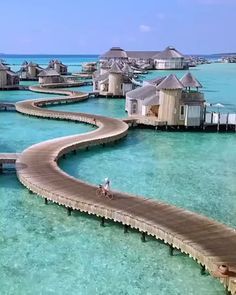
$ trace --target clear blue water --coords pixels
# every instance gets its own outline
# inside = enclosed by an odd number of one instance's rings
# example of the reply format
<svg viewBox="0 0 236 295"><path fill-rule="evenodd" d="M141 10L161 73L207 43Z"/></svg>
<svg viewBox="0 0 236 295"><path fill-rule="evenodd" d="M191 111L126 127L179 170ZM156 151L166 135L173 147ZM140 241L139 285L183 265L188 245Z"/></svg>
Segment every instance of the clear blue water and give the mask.
<svg viewBox="0 0 236 295"><path fill-rule="evenodd" d="M109 114L110 117L120 118L124 118L127 117L127 113L125 111L125 100L123 99L117 99L97 98L91 98L87 100L79 103L80 104L71 104L65 105L62 107L59 105L52 106L48 107L48 109L57 110L62 110L77 112L92 113L94 114L107 116Z"/></svg>
<svg viewBox="0 0 236 295"><path fill-rule="evenodd" d="M199 266L189 258L181 255L170 257L166 246L151 239L146 244L140 243L140 236L134 232L124 235L119 225L108 224L105 229L99 227L98 219L79 214L68 217L64 209L55 205L44 206L41 199L28 194L27 190L20 185L14 174L2 174L0 178L1 213L0 218L0 243L1 247L0 264L0 278L1 294L162 294L224 294L222 284L208 276L200 276ZM236 226L235 177L235 134L161 133L150 130L132 130L126 139L115 145L101 149L95 148L86 153L82 152L61 162L62 168L74 175L98 184L108 175L112 181L112 187L119 190L151 196L204 214L233 226ZM54 122L25 117L19 114L1 112L0 137L0 152L20 151L34 143L54 137L89 131L89 126L58 121ZM230 65L213 64L194 69L199 79L205 86L204 90L208 100L234 105L235 68ZM81 111L121 117L124 113L124 100L93 99L77 105L64 105L53 109ZM7 100L17 101L22 94L21 90L19 93L7 92ZM29 93L29 98L33 97L35 93ZM166 75L160 72L155 75ZM152 78L154 74L150 74L148 78ZM180 77L182 73L176 72Z"/></svg>
<svg viewBox="0 0 236 295"><path fill-rule="evenodd" d="M70 174L96 184L102 183L105 177L109 177L113 188L117 190L150 197L183 207L221 221L236 228L236 157L236 138L235 134L193 133L176 133L156 132L152 130L131 130L127 138L118 144L109 146L105 148L95 148L85 152L81 151L77 156L70 156L65 160L61 160L61 167Z"/></svg>
<svg viewBox="0 0 236 295"><path fill-rule="evenodd" d="M80 124L74 124L71 122L56 121L52 120L40 119L40 124L37 118L25 116L14 112L1 112L0 115L1 120L1 124L0 131L1 129L0 146L0 152L20 152L32 145L46 140L64 136L69 135L88 132L94 129L90 125Z"/></svg>

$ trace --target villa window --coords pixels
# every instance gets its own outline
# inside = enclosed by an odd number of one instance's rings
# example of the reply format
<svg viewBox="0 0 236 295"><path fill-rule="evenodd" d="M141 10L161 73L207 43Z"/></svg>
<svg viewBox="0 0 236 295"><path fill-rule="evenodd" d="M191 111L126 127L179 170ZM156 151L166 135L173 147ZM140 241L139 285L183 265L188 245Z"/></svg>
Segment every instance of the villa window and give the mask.
<svg viewBox="0 0 236 295"><path fill-rule="evenodd" d="M121 90L123 90L123 84L121 84Z"/></svg>
<svg viewBox="0 0 236 295"><path fill-rule="evenodd" d="M180 120L184 120L185 116L185 106L183 105L180 106L180 111L179 118Z"/></svg>

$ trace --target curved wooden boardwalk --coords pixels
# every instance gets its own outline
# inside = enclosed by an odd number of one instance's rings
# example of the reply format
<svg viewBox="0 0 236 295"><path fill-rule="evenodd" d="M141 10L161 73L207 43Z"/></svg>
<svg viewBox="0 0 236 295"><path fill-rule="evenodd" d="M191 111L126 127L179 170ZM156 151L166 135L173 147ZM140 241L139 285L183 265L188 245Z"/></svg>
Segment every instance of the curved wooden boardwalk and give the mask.
<svg viewBox="0 0 236 295"><path fill-rule="evenodd" d="M19 180L31 191L38 195L71 209L75 209L119 222L124 224L162 240L192 257L207 268L212 273L217 269L218 265L227 264L230 269L230 275L221 279L225 286L232 294L236 294L236 259L236 234L235 230L201 215L170 205L150 199L130 195L124 193L114 192L114 201L96 198L96 187L68 175L58 167L57 160L67 153L91 146L115 141L125 136L128 131L128 125L120 120L88 114L56 111L41 108L39 107L48 104L83 100L87 98L86 94L68 91L35 88L31 86L31 90L36 91L69 95L68 97L24 101L16 103L17 112L40 117L91 123L98 126L97 130L81 135L69 136L46 141L32 146L21 153L17 161L26 168L17 171Z"/></svg>

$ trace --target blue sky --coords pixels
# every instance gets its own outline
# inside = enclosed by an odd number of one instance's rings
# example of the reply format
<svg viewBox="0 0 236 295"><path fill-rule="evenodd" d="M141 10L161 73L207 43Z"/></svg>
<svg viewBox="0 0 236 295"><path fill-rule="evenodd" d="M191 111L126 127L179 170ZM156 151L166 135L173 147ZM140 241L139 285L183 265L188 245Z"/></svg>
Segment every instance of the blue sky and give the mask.
<svg viewBox="0 0 236 295"><path fill-rule="evenodd" d="M66 54L101 53L113 46L119 46L128 50L160 50L169 45L174 46L182 52L187 54L202 53L236 52L235 24L236 16L236 0L120 0L116 1L112 0L39 0L14 0L8 1L2 0L0 6L1 15L0 20L1 33L0 38L0 52L7 53L37 54L35 53L48 54L53 53Z"/></svg>

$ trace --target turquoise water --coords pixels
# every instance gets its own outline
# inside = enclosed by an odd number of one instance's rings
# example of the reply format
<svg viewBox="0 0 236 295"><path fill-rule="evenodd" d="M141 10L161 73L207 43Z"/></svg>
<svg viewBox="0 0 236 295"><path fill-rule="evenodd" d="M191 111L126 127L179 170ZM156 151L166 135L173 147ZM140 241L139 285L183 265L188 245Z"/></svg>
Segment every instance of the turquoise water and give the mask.
<svg viewBox="0 0 236 295"><path fill-rule="evenodd" d="M40 120L36 118L32 117L24 116L20 114L13 112L0 112L1 123L0 128L1 133L0 140L0 152L20 152L32 145L36 143L57 137L59 137L81 133L89 132L90 131L95 129L89 125L79 124L75 124L71 122L67 122L51 120L42 119Z"/></svg>
<svg viewBox="0 0 236 295"><path fill-rule="evenodd" d="M45 206L42 200L31 195L19 183L14 174L2 174L0 178L1 213L0 218L0 242L1 246L0 265L0 278L1 294L155 294L165 295L170 294L224 294L222 285L208 276L200 276L199 266L192 260L182 255L170 257L166 246L151 239L146 244L140 243L140 235L134 232L124 235L121 226L108 224L105 229L101 228L97 219L77 213L68 218L64 209L55 205ZM97 148L72 156L61 162L62 168L74 175L98 184L108 175L111 179L113 188L124 191L146 195L197 211L231 225L236 226L236 214L235 155L235 134L167 133L156 132L152 130L131 130L127 138L114 145L101 149ZM10 152L21 151L30 145L50 138L89 131L90 126L50 120L50 121L25 117L19 114L0 112L0 152ZM235 106L234 86L236 66L213 64L193 69L199 79L205 86L204 91L210 101L230 104L230 108ZM64 105L52 109L80 111L120 117L124 117L124 100L91 99L77 105ZM19 101L28 94L30 98L44 94L6 92L3 101ZM166 75L163 71L154 75ZM181 77L182 73L174 72ZM89 87L83 91L91 91Z"/></svg>
<svg viewBox="0 0 236 295"><path fill-rule="evenodd" d="M94 114L108 116L118 118L123 118L127 117L127 113L125 111L125 100L123 99L117 99L97 98L91 98L85 101L84 101L77 104L73 104L63 105L63 107L60 105L47 107L48 109L57 110L62 110L77 112L92 113Z"/></svg>
<svg viewBox="0 0 236 295"><path fill-rule="evenodd" d="M0 283L2 295L60 294L84 295L97 294L127 294L131 295L152 294L176 294L211 295L224 294L222 284L208 276L201 276L199 267L194 261L183 255L169 256L168 247L150 238L145 244L140 241L140 235L134 231L124 235L122 227L109 223L105 228L101 228L98 219L74 212L69 218L65 209L53 204L45 206L42 199L29 194L19 183L14 175L0 175L0 194L1 198L0 207L0 243L1 247L0 264Z"/></svg>
<svg viewBox="0 0 236 295"><path fill-rule="evenodd" d="M95 148L87 152L81 151L77 156L70 156L65 160L61 160L61 167L70 174L96 184L102 183L105 177L109 177L113 188L117 190L150 197L198 212L236 227L236 156L236 138L234 134L194 133L176 133L156 132L152 130L131 130L127 138L118 144L109 146L105 148Z"/></svg>

